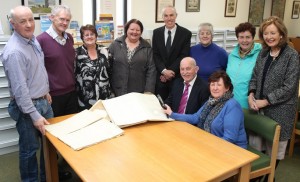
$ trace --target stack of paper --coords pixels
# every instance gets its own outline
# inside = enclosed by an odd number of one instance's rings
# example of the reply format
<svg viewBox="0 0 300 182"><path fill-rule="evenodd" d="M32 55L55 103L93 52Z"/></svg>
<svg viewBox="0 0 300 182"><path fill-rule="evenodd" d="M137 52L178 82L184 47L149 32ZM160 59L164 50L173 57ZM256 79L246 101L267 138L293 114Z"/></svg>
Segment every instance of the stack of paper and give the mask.
<svg viewBox="0 0 300 182"><path fill-rule="evenodd" d="M83 148L100 142L123 134L123 131L119 127L105 119L107 113L103 110L96 109L92 111L90 110L85 110L61 122L54 124L50 125L46 125L46 130L61 140L75 150L79 150Z"/></svg>

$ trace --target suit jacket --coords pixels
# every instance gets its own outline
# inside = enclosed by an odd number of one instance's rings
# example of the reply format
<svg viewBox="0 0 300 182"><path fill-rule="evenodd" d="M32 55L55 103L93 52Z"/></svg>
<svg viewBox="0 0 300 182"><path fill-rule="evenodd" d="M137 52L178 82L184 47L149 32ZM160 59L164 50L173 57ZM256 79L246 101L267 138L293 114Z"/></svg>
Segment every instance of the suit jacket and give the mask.
<svg viewBox="0 0 300 182"><path fill-rule="evenodd" d="M185 57L189 56L190 49L191 43L191 32L185 28L182 27L177 24L176 23L177 27L170 51L169 55L167 54L167 50L165 44L165 35L164 37L165 26L160 27L154 30L153 33L152 44L153 52L153 56L156 66L158 74L160 74L165 68L168 69L173 70L178 78L179 76L179 71L180 61Z"/></svg>
<svg viewBox="0 0 300 182"><path fill-rule="evenodd" d="M198 76L197 77L194 83L188 99L186 107L185 114L192 114L196 113L199 109L208 99L210 94L207 82ZM179 79L174 80L172 88L170 93L168 97L165 101L165 103L169 105L173 111L174 112L178 112L179 107L184 88L184 80L181 78L177 78Z"/></svg>

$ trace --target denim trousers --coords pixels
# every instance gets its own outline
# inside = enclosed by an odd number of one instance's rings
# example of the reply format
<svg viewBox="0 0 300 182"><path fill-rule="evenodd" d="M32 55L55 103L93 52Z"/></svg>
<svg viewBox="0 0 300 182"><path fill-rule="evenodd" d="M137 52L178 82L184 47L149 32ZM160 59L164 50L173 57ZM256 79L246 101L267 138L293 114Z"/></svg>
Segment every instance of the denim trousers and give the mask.
<svg viewBox="0 0 300 182"><path fill-rule="evenodd" d="M19 134L19 168L22 182L35 182L42 181L46 181L45 168L41 134L39 130L36 129L31 118L28 114L22 113L17 104L15 100L11 100L8 107L8 111L12 119L17 120L16 127ZM32 101L37 110L44 118L48 119L53 117L53 112L51 106L46 99L38 99ZM40 147L40 179L38 172L38 164L37 160L36 153Z"/></svg>

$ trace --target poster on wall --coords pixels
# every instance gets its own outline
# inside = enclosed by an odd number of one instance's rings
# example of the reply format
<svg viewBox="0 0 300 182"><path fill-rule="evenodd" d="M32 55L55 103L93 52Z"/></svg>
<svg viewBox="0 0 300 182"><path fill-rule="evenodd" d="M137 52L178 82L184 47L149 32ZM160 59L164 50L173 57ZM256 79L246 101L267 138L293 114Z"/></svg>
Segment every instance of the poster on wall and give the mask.
<svg viewBox="0 0 300 182"><path fill-rule="evenodd" d="M48 15L40 15L40 22L41 32L43 32L47 30L51 25L52 23L50 19L49 18L50 14L46 14Z"/></svg>
<svg viewBox="0 0 300 182"><path fill-rule="evenodd" d="M22 5L29 7L32 11L34 15L34 19L40 19L40 15L42 14L46 14L51 13L51 7L61 4L61 0L21 0Z"/></svg>
<svg viewBox="0 0 300 182"><path fill-rule="evenodd" d="M98 41L102 41L113 40L114 38L114 25L112 21L111 22L97 21L96 20L95 25L97 32L98 36L97 39Z"/></svg>

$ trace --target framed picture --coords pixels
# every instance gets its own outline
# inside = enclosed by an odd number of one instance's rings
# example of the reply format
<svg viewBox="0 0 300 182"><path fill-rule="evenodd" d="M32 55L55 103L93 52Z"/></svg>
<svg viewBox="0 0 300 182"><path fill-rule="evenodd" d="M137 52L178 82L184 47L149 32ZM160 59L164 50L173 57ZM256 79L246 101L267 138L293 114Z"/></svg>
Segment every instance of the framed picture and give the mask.
<svg viewBox="0 0 300 182"><path fill-rule="evenodd" d="M39 20L40 19L40 15L43 15L51 13L51 7L56 6L54 5L59 5L61 4L61 0L21 0L22 5L27 6L32 10L34 17L35 20Z"/></svg>
<svg viewBox="0 0 300 182"><path fill-rule="evenodd" d="M226 0L225 7L225 12L224 16L227 17L234 17L236 16L237 0Z"/></svg>
<svg viewBox="0 0 300 182"><path fill-rule="evenodd" d="M299 17L300 5L300 1L294 1L293 4L292 14L291 18L294 19L298 19Z"/></svg>
<svg viewBox="0 0 300 182"><path fill-rule="evenodd" d="M200 0L186 0L186 12L200 12Z"/></svg>
<svg viewBox="0 0 300 182"><path fill-rule="evenodd" d="M264 10L265 0L250 0L249 12L248 21L250 23L255 26L259 26L262 23L263 19Z"/></svg>
<svg viewBox="0 0 300 182"><path fill-rule="evenodd" d="M156 9L155 13L156 11L155 15L156 13L155 22L159 23L162 22L163 22L162 11L163 8L170 5L174 7L175 5L175 4L174 0L156 0Z"/></svg>
<svg viewBox="0 0 300 182"><path fill-rule="evenodd" d="M277 16L283 20L284 16L284 12L285 8L286 0L272 0L272 4L271 15L273 16Z"/></svg>

